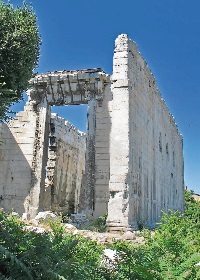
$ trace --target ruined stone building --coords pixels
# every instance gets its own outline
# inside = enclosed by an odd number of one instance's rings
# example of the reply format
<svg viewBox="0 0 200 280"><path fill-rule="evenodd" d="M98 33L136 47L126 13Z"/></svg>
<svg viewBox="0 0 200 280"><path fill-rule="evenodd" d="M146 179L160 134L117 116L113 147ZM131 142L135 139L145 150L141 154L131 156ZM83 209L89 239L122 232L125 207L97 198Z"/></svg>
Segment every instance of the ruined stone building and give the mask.
<svg viewBox="0 0 200 280"><path fill-rule="evenodd" d="M13 209L20 214L27 212L31 218L40 210L64 211L70 213L85 213L88 218L96 218L108 211L107 226L112 230L124 230L137 227L141 222L152 228L159 219L162 211L183 209L183 195L184 191L183 172L182 138L172 116L169 111L157 88L153 75L138 50L137 45L124 34L116 38L113 63L113 74L109 75L100 69L95 69L72 71L57 71L36 75L31 81L31 87L27 93L29 97L23 112L19 112L8 124L0 123L0 206L7 210ZM51 113L51 106L56 105L64 106L71 104L88 104L88 115L87 132L83 133L77 130L72 124L56 115Z"/></svg>

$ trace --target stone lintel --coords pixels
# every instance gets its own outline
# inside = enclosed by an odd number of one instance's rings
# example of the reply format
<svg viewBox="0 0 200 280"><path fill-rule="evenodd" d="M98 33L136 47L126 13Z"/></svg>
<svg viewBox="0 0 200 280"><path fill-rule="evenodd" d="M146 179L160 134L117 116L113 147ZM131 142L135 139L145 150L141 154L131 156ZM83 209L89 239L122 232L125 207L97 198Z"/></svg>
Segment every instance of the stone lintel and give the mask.
<svg viewBox="0 0 200 280"><path fill-rule="evenodd" d="M110 83L110 76L103 71L99 68L94 69L71 71L62 71L48 72L44 74L39 74L34 77L30 81L31 88L28 93L29 97L29 101L39 103L45 98L48 104L53 105L83 104L89 102L87 101L93 98L98 100L102 99L104 88L106 84Z"/></svg>

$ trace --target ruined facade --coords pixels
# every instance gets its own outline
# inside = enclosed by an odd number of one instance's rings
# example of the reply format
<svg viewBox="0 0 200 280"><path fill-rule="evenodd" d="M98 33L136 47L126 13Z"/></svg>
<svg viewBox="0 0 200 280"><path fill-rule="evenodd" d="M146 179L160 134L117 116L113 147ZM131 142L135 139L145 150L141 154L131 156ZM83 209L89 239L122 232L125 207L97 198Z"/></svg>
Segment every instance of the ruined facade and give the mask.
<svg viewBox="0 0 200 280"><path fill-rule="evenodd" d="M160 218L161 210L182 210L184 193L183 171L182 138L170 113L156 86L155 80L149 68L133 42L123 33L116 38L113 63L113 75L108 75L99 68L86 70L72 71L60 71L37 75L31 80L31 88L28 92L29 98L23 112L19 112L16 117L8 124L0 123L0 206L8 210L13 209L21 214L26 211L31 218L40 210L49 209L71 213L85 213L88 218L95 218L108 211L107 226L113 230L125 230L138 227L140 223L153 227ZM71 104L88 104L88 121L86 134L82 133L67 121L51 113L51 106L56 105L64 106Z"/></svg>

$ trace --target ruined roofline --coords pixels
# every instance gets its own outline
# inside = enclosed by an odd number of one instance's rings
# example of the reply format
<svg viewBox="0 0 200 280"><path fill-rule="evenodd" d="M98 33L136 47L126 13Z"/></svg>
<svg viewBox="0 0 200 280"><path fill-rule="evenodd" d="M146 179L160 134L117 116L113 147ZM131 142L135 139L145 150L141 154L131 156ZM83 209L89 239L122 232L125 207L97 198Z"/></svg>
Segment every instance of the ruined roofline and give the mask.
<svg viewBox="0 0 200 280"><path fill-rule="evenodd" d="M49 71L45 73L39 74L38 73L33 76L29 82L32 86L40 84L47 82L49 79L53 78L51 82L55 82L57 77L57 81L59 81L59 82L68 78L70 79L77 78L81 80L85 79L86 81L90 78L97 79L101 80L103 77L103 81L106 82L110 82L110 75L105 73L101 68L93 68L89 69L71 70L53 71Z"/></svg>
<svg viewBox="0 0 200 280"><path fill-rule="evenodd" d="M66 74L75 73L92 73L101 72L106 74L104 70L101 68L88 68L90 69L85 69L69 70L62 70L56 71L58 70L52 71L47 71L46 73L42 73L40 74L36 73L34 76L38 75L53 74L61 73L63 74L68 73Z"/></svg>

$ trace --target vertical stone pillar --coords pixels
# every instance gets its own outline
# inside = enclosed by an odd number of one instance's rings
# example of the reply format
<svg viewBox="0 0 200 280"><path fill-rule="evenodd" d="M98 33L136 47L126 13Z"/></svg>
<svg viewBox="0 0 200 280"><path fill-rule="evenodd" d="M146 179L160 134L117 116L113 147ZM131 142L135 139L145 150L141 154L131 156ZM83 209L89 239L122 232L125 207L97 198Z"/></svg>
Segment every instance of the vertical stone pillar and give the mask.
<svg viewBox="0 0 200 280"><path fill-rule="evenodd" d="M111 108L112 98L111 87L110 82L104 89L103 97L101 101L97 101L96 114L96 121L95 144L95 205L93 217L95 219L103 215L108 212L109 191L110 167L110 141L111 119L111 113L112 109Z"/></svg>
<svg viewBox="0 0 200 280"><path fill-rule="evenodd" d="M29 197L27 198L28 212L31 219L36 215L38 211L42 209L43 201L45 186L46 168L48 157L48 138L49 130L50 112L50 108L46 101L42 100L38 105L34 105L36 113L36 121L35 136L33 156L32 167L31 188Z"/></svg>
<svg viewBox="0 0 200 280"><path fill-rule="evenodd" d="M110 181L109 185L110 197L108 205L108 211L107 226L112 230L124 230L129 228L128 216L129 212L129 187L128 182L129 160L129 95L128 58L128 50L129 40L127 35L122 34L116 39L115 44L113 67L112 86L111 90L113 94L112 120L112 124L110 140Z"/></svg>
<svg viewBox="0 0 200 280"><path fill-rule="evenodd" d="M87 128L86 149L85 177L84 184L81 190L79 204L80 202L79 208L79 212L82 211L86 212L87 217L91 217L92 214L94 209L95 183L95 142L96 120L96 100L93 98L88 101L88 111Z"/></svg>

